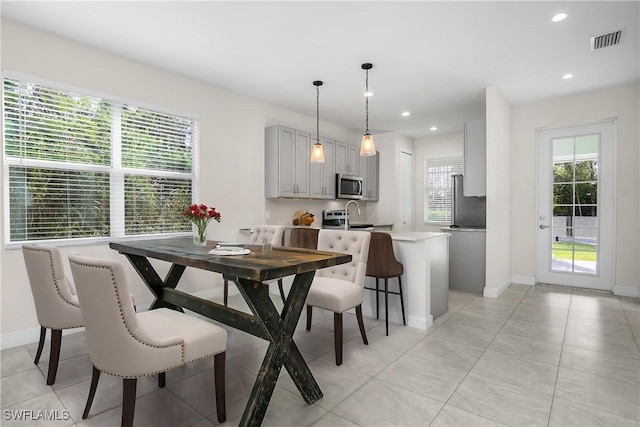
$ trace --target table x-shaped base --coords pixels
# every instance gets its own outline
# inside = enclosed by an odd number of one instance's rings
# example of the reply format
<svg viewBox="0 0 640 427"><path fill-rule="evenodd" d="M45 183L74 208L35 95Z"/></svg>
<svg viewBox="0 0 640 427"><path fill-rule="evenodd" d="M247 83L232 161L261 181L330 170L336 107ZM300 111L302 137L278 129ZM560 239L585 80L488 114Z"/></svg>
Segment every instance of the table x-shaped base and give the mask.
<svg viewBox="0 0 640 427"><path fill-rule="evenodd" d="M278 312L269 296L268 285L250 280L231 277L224 277L234 281L253 314L251 315L183 292L175 289L185 269L182 265L174 264L163 281L145 256L125 254L152 293L156 298L151 308L167 307L176 309L185 308L267 340L270 343L240 423L241 426L257 426L261 424L265 414L282 366L286 368L304 400L311 405L324 396L303 357L293 340L293 336L316 271L301 273L296 275L281 313Z"/></svg>

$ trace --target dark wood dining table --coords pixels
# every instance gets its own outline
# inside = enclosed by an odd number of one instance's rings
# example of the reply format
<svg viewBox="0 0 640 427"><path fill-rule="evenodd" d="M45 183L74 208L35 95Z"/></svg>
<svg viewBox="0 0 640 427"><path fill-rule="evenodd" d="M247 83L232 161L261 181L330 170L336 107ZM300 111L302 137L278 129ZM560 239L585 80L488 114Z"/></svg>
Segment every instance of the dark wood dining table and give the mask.
<svg viewBox="0 0 640 427"><path fill-rule="evenodd" d="M269 341L269 345L240 422L241 426L261 425L282 366L286 368L304 400L310 405L324 396L293 339L293 335L301 313L316 270L352 261L350 255L284 247L264 248L260 246L245 245L252 253L245 255L224 256L208 254L219 242L208 241L206 246L196 246L191 238L169 238L163 239L118 241L110 243L110 247L127 257L155 298L150 309L165 307L179 310L186 309ZM221 273L225 279L234 281L252 313L236 310L216 302L198 297L177 289L181 277L187 267L191 267ZM295 275L291 288L281 313L277 309L269 296L268 286L263 281ZM150 258L166 261L172 264L165 277L161 278L150 262Z"/></svg>

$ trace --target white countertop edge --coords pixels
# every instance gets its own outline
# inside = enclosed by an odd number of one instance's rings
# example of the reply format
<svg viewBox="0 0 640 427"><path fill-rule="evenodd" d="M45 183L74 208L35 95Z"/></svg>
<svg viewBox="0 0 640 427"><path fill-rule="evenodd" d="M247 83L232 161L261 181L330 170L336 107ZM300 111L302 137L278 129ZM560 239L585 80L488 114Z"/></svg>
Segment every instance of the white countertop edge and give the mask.
<svg viewBox="0 0 640 427"><path fill-rule="evenodd" d="M419 241L431 239L442 238L447 238L452 235L450 233L434 232L420 232L398 231L389 232L393 240L400 241Z"/></svg>
<svg viewBox="0 0 640 427"><path fill-rule="evenodd" d="M440 229L444 232L486 232L486 228L470 227L453 227L455 228L448 227L447 227Z"/></svg>

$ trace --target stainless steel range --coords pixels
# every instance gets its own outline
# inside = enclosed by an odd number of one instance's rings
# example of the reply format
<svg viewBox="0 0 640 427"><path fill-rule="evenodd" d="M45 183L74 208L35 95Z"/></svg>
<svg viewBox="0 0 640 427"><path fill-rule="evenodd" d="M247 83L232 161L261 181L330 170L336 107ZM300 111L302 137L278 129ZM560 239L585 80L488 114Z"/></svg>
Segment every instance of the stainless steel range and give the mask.
<svg viewBox="0 0 640 427"><path fill-rule="evenodd" d="M322 228L329 229L344 229L347 218L347 214L345 210L323 210Z"/></svg>

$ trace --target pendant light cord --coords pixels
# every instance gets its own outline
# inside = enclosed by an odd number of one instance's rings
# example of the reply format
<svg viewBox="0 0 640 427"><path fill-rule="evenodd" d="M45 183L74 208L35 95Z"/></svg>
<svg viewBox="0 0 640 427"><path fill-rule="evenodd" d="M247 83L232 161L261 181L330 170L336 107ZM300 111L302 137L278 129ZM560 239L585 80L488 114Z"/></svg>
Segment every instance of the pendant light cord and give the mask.
<svg viewBox="0 0 640 427"><path fill-rule="evenodd" d="M319 139L319 85L316 86L317 96L317 102L316 121L316 125L317 133L316 142L317 142L321 141Z"/></svg>
<svg viewBox="0 0 640 427"><path fill-rule="evenodd" d="M366 132L364 133L369 133L369 127L368 123L369 117L369 112L368 107L369 101L368 103L369 96L368 91L369 93L368 86L368 74L369 70L367 68L366 70L365 89L366 119Z"/></svg>

